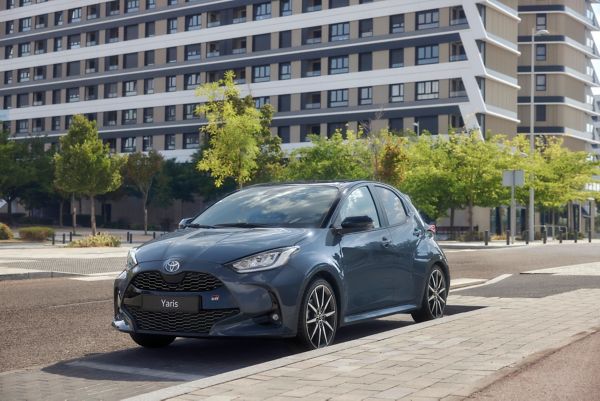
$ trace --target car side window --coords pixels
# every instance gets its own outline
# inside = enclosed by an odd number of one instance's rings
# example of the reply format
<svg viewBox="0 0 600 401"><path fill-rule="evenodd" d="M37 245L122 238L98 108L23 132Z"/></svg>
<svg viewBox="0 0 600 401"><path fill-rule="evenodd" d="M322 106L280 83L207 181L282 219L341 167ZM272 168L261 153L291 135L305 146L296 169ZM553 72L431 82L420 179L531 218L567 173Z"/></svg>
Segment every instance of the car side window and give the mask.
<svg viewBox="0 0 600 401"><path fill-rule="evenodd" d="M367 216L373 220L373 227L378 229L381 225L374 202L368 187L361 187L352 191L343 204L337 219L338 226L346 217Z"/></svg>
<svg viewBox="0 0 600 401"><path fill-rule="evenodd" d="M386 188L377 186L375 190L383 206L384 212L386 216L390 226L401 224L405 222L407 218L407 214L403 204L400 198L393 192Z"/></svg>

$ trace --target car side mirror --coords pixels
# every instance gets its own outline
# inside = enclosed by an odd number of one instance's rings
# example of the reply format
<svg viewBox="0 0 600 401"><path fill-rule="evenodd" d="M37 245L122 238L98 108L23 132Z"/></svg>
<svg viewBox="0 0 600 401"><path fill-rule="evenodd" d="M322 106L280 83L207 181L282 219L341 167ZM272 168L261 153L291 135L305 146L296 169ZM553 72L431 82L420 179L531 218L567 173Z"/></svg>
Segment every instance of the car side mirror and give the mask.
<svg viewBox="0 0 600 401"><path fill-rule="evenodd" d="M191 221L195 218L184 218L179 222L178 227L180 229L184 229L188 226L187 225L191 223Z"/></svg>
<svg viewBox="0 0 600 401"><path fill-rule="evenodd" d="M374 228L374 223L372 219L368 216L364 215L365 216L353 216L347 217L342 221L341 226L341 232L344 233L364 231L370 230Z"/></svg>

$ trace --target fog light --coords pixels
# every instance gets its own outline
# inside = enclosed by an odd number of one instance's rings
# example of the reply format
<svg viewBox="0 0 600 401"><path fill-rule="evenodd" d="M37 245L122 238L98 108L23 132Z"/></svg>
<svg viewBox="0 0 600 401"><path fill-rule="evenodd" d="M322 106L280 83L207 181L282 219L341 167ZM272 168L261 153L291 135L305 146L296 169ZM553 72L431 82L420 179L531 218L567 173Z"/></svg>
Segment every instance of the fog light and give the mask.
<svg viewBox="0 0 600 401"><path fill-rule="evenodd" d="M280 318L278 313L272 313L271 318L272 320L276 322L279 321Z"/></svg>

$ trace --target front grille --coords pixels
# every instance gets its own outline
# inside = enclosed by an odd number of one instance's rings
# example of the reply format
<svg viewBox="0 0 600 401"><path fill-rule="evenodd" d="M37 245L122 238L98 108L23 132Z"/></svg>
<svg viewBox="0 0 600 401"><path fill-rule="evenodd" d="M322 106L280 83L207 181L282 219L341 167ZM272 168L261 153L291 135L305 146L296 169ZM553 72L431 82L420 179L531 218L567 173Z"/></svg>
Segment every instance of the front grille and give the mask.
<svg viewBox="0 0 600 401"><path fill-rule="evenodd" d="M176 312L154 312L141 310L137 307L128 306L127 308L134 320L138 330L144 330L162 332L184 333L193 334L208 334L213 325L221 320L239 313L239 309L228 309L202 310L195 314Z"/></svg>
<svg viewBox="0 0 600 401"><path fill-rule="evenodd" d="M192 292L211 291L223 286L222 282L210 274L198 272L187 272L174 276L168 276L169 282L165 281L161 273L157 271L141 272L133 279L133 285L139 289L155 291Z"/></svg>

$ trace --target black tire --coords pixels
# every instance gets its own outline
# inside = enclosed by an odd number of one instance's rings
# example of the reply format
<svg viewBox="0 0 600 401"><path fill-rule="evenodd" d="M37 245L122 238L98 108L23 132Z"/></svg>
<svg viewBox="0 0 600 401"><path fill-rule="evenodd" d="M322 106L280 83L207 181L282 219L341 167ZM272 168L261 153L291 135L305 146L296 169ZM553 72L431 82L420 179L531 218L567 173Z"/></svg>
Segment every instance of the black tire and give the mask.
<svg viewBox="0 0 600 401"><path fill-rule="evenodd" d="M131 338L139 345L148 348L160 348L165 347L171 344L175 340L176 336L158 335L146 334L134 333L130 333Z"/></svg>
<svg viewBox="0 0 600 401"><path fill-rule="evenodd" d="M338 325L338 309L336 295L330 284L325 280L321 279L317 279L310 284L305 292L299 313L298 324L298 339L307 349L315 349L324 347L333 343Z"/></svg>
<svg viewBox="0 0 600 401"><path fill-rule="evenodd" d="M448 286L445 274L440 266L435 265L432 268L427 278L420 309L411 313L414 321L418 323L443 317L448 293Z"/></svg>

